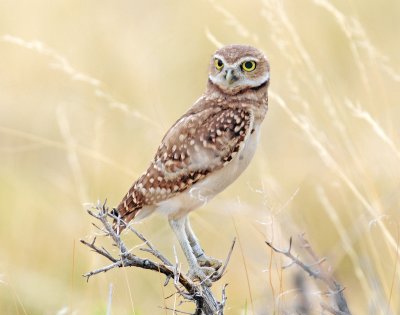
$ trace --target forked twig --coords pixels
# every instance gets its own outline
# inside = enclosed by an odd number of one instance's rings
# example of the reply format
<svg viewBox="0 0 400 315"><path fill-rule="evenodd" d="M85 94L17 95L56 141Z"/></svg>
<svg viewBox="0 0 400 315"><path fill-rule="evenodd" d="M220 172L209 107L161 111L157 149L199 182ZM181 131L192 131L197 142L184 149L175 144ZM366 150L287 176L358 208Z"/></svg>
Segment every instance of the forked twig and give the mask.
<svg viewBox="0 0 400 315"><path fill-rule="evenodd" d="M302 261L292 253L292 236L289 240L289 246L287 250L283 250L276 247L270 242L266 241L266 244L275 252L282 254L290 259L290 263L284 267L287 268L294 264L298 265L303 270L312 277L321 281L327 285L329 294L332 298L333 305L331 306L323 302L320 303L322 308L328 312L335 315L351 315L343 292L344 288L336 280L331 273L326 272L322 266L322 265L327 259L318 257L312 248L310 244L304 237L304 235L299 235L300 244L314 261L313 263L307 264Z"/></svg>
<svg viewBox="0 0 400 315"><path fill-rule="evenodd" d="M105 257L113 262L117 262L117 258L116 260L106 249L102 248L100 248L95 245L96 238L95 236L92 242L90 242L90 243L84 240L80 240L81 243L89 247L99 254Z"/></svg>

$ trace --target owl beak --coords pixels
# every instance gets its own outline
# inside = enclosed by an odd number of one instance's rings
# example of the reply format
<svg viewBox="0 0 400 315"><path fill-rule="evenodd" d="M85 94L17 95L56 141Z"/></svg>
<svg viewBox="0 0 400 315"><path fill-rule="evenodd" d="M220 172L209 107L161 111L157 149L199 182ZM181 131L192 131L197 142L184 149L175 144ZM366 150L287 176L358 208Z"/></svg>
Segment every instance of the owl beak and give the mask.
<svg viewBox="0 0 400 315"><path fill-rule="evenodd" d="M235 73L233 69L227 69L225 72L225 79L228 83L230 85L237 81L238 79L238 78Z"/></svg>

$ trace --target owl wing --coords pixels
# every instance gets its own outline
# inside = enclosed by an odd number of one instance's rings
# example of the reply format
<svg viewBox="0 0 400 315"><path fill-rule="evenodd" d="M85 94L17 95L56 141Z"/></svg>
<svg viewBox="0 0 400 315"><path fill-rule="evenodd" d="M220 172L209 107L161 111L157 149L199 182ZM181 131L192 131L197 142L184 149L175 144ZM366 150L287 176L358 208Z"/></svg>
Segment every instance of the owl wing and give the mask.
<svg viewBox="0 0 400 315"><path fill-rule="evenodd" d="M229 163L232 159L242 148L246 138L250 134L254 119L251 111L243 107L225 108L217 106L208 106L204 108L198 106L181 117L165 135L158 149L154 159L147 170L133 185L118 207L119 212L125 220L129 221L134 217L136 212L145 205L151 205L170 198L187 189L200 180L206 177L209 173L217 170Z"/></svg>

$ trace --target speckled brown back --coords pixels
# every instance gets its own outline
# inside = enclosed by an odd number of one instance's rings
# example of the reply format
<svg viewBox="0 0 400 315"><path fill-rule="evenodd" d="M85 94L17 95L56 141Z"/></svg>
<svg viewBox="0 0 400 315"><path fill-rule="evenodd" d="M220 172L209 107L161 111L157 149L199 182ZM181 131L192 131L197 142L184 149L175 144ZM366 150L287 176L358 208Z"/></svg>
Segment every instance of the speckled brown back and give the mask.
<svg viewBox="0 0 400 315"><path fill-rule="evenodd" d="M241 45L230 45L219 49L211 59L207 89L203 96L172 126L163 139L152 162L145 173L133 184L116 209L126 223L132 220L143 207L150 206L156 206L161 202L178 195L230 163L237 153L241 151L245 143L254 130L254 126L260 124L266 114L268 102L267 93L269 82L269 64L263 53L253 47ZM254 71L237 75L235 84L231 85L226 82L226 71L215 68L214 61L219 57L224 59L226 67L239 73L242 69L243 58L252 58L258 63Z"/></svg>
<svg viewBox="0 0 400 315"><path fill-rule="evenodd" d="M139 210L146 205L151 205L169 198L187 189L200 180L206 177L209 173L221 168L232 159L239 150L248 131L252 117L249 109L238 107L234 108L228 107L217 106L206 108L198 112L192 110L177 121L164 138L158 150L154 159L147 170L132 186L117 208L123 218Z"/></svg>

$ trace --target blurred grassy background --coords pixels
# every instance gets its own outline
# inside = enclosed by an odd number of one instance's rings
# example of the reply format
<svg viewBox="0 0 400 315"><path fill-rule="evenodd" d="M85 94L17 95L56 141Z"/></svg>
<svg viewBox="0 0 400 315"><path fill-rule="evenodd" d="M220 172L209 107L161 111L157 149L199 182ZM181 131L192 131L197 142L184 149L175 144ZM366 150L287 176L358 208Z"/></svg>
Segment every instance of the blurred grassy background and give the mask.
<svg viewBox="0 0 400 315"><path fill-rule="evenodd" d="M291 273L296 267L280 271L286 261L269 250L263 240L273 240L277 246L287 246L289 236L304 232L316 251L327 258L342 283L354 314L400 314L398 253L399 231L400 146L399 133L400 103L400 44L399 40L400 2L395 0L378 1L310 0L286 1L271 0L259 1L78 1L74 0L22 1L1 0L0 8L0 314L105 314L109 285L113 285L112 314L166 314L163 298L173 292L172 287L162 288L163 277L140 270L116 270L96 276L87 283L80 275L108 263L82 246L78 239L88 238L95 232L82 204L107 198L111 205L117 204L132 182L148 165L165 131L204 92L209 58L219 44L246 43L263 49L270 60L272 71L270 109L263 127L260 147L252 164L239 181L202 209L192 214L194 227L207 253L224 258L234 235L240 238L242 249L236 248L226 277L214 287L218 293L223 283L228 282L228 314L279 314L291 309L295 296ZM173 245L177 243L164 218L154 216L137 226L161 250L173 257ZM138 245L136 239L128 237L131 247ZM175 302L172 297L164 303L171 308ZM321 293L314 286L316 302ZM249 271L246 276L242 253Z"/></svg>

